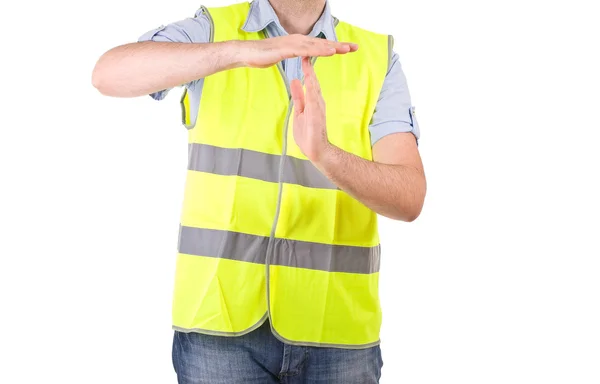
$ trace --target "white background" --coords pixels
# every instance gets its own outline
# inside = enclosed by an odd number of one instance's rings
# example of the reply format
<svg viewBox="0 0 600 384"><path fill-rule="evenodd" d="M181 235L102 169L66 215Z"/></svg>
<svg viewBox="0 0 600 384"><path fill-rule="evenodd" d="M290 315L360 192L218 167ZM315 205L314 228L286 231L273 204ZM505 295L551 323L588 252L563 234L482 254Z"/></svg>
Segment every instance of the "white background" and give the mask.
<svg viewBox="0 0 600 384"><path fill-rule="evenodd" d="M592 1L371 0L367 1L333 0L334 15L365 28L394 35L423 134L420 146L428 178L428 193L423 214L414 224L381 220L383 250L381 292L384 317L382 334L383 384L498 383L600 383L600 305L599 186L600 74L598 13ZM193 15L200 4L193 1L117 0L67 2L63 1L3 2L0 125L0 351L0 383L176 383L171 363L170 307L178 226L187 157L185 129L179 125L179 89L159 104L148 97L127 100L102 97L91 85L91 72L97 58L107 49L133 40L151 28ZM206 5L221 5L227 1L206 0Z"/></svg>

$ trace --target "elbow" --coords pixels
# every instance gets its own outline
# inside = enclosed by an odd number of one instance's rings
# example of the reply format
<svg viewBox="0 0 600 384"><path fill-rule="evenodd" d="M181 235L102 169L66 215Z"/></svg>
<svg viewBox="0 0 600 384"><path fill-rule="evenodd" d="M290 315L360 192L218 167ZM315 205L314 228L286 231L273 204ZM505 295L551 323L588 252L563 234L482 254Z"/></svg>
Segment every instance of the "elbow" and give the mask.
<svg viewBox="0 0 600 384"><path fill-rule="evenodd" d="M422 211L424 203L427 188L424 176L421 183L419 183L414 195L409 204L403 203L405 204L399 204L399 211L403 213L403 214L400 220L407 222L414 222L420 215Z"/></svg>
<svg viewBox="0 0 600 384"><path fill-rule="evenodd" d="M101 58L96 65L92 72L91 80L92 86L98 90L102 95L106 96L124 98L130 98L144 95L149 93L144 92L140 92L130 84L131 80L128 81L124 80L124 75L122 71L107 63L103 63Z"/></svg>
<svg viewBox="0 0 600 384"><path fill-rule="evenodd" d="M95 68L94 71L92 73L92 86L97 89L100 93L104 94L102 90L103 90L103 84L101 76Z"/></svg>
<svg viewBox="0 0 600 384"><path fill-rule="evenodd" d="M421 214L423 207L424 203L425 193L423 192L420 196L416 197L413 201L408 204L404 201L399 202L396 208L396 213L395 217L392 217L393 219L405 222L414 222Z"/></svg>
<svg viewBox="0 0 600 384"><path fill-rule="evenodd" d="M129 96L123 92L126 88L120 79L122 77L121 72L114 64L114 61L110 55L110 51L102 56L97 62L92 72L91 80L92 86L98 90L103 96L124 97ZM120 83L120 87L116 85Z"/></svg>
<svg viewBox="0 0 600 384"><path fill-rule="evenodd" d="M92 75L92 86L97 89L100 93L104 95L108 95L108 88L107 84L108 82L100 60L99 60L93 70Z"/></svg>
<svg viewBox="0 0 600 384"><path fill-rule="evenodd" d="M416 210L405 215L405 216L402 220L402 221L407 222L413 222L420 216L421 210L421 209L417 210Z"/></svg>
<svg viewBox="0 0 600 384"><path fill-rule="evenodd" d="M393 220L405 222L413 222L421 215L422 206L412 208L408 208L404 205L393 208L393 212L388 211L387 213L379 213Z"/></svg>
<svg viewBox="0 0 600 384"><path fill-rule="evenodd" d="M413 222L420 216L422 209L422 204L421 206L406 210L403 210L397 214L397 216L393 218L399 221L408 222Z"/></svg>

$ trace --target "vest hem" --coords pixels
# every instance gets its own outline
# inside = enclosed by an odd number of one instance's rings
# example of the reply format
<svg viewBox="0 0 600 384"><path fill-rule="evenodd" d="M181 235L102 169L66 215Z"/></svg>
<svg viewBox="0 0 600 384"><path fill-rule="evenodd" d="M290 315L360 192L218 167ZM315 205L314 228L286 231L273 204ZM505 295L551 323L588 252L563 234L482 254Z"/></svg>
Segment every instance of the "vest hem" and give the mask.
<svg viewBox="0 0 600 384"><path fill-rule="evenodd" d="M350 344L343 344L325 343L311 342L293 341L283 337L276 331L272 323L273 322L269 322L272 334L280 341L286 344L297 346L311 347L328 348L350 349L353 350L366 349L374 347L380 345L381 341L380 339L374 342L366 344L360 344L356 345Z"/></svg>
<svg viewBox="0 0 600 384"><path fill-rule="evenodd" d="M172 325L172 329L175 331L185 333L199 333L207 335L216 336L234 337L241 336L245 335L257 329L264 324L268 317L267 313L260 319L257 323L250 327L242 331L238 332L231 332L208 330L209 329L193 328L189 329Z"/></svg>

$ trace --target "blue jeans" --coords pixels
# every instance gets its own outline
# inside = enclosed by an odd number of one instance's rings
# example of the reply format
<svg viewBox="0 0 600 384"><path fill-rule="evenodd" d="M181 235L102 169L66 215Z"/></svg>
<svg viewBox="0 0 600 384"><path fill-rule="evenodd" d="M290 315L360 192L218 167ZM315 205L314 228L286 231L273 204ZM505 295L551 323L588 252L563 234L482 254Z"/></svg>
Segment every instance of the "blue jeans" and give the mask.
<svg viewBox="0 0 600 384"><path fill-rule="evenodd" d="M174 368L177 374L179 384L269 384L273 383L296 384L375 384L379 382L383 363L379 346L363 349L348 349L294 346L283 343L274 337L267 320L262 326L246 335L235 337L212 336L195 333L184 333L175 331L172 354Z"/></svg>

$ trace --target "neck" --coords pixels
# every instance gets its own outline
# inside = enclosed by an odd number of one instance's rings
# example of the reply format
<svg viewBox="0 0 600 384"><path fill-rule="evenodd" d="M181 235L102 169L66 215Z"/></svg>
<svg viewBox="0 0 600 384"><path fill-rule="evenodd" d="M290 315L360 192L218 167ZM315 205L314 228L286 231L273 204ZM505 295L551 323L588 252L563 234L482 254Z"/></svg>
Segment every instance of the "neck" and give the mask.
<svg viewBox="0 0 600 384"><path fill-rule="evenodd" d="M288 34L300 34L307 35L311 32L314 25L319 19L325 8L326 0L269 0L278 17L281 24Z"/></svg>

